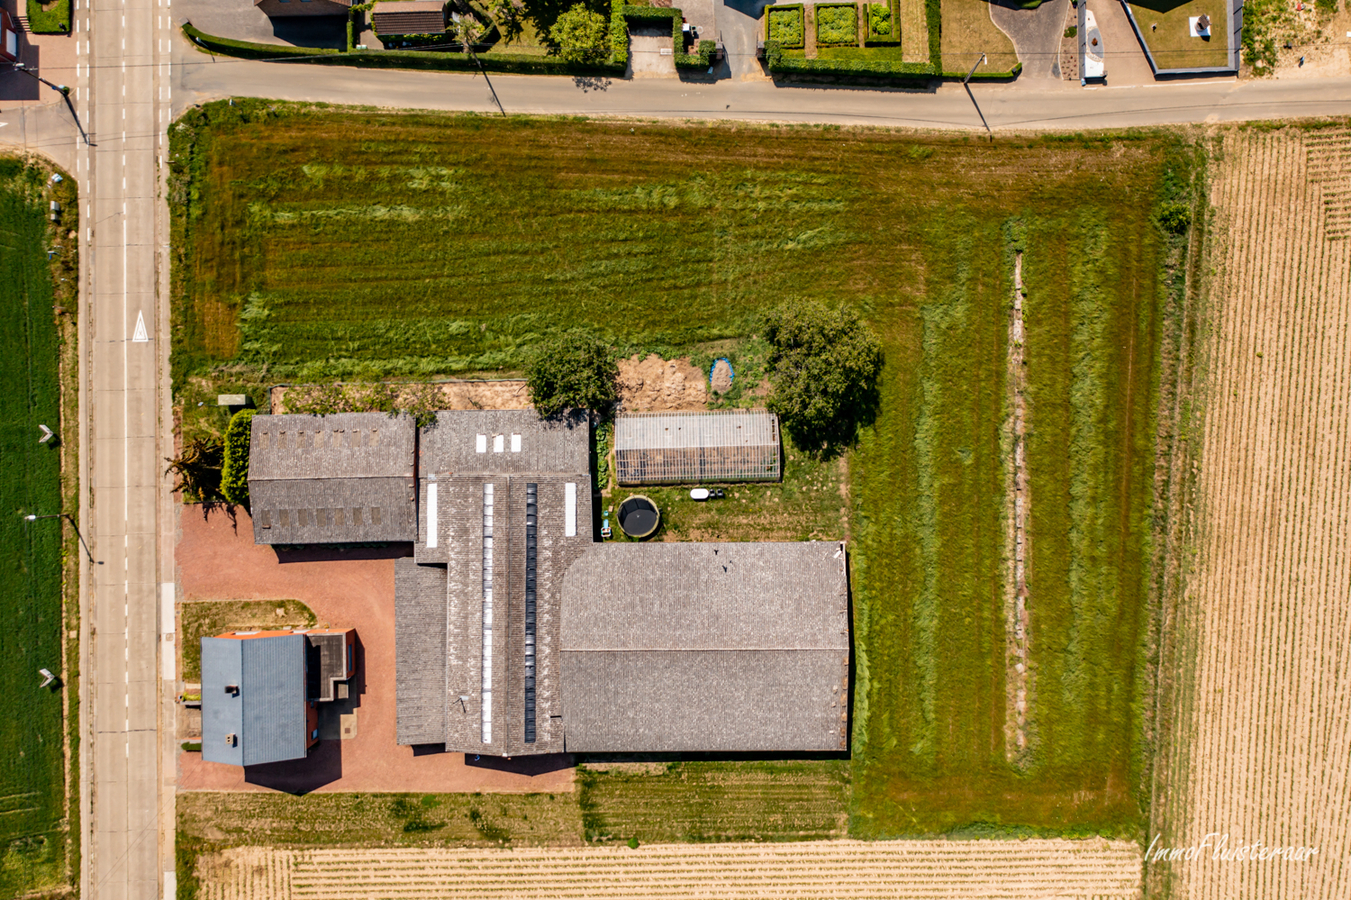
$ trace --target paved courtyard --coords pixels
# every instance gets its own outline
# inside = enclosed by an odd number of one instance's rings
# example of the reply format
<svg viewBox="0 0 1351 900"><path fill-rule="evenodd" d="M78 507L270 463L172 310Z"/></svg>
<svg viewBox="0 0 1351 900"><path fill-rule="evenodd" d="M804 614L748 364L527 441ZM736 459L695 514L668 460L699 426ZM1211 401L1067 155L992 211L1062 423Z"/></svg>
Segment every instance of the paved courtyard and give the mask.
<svg viewBox="0 0 1351 900"><path fill-rule="evenodd" d="M571 792L573 777L570 757L559 755L510 762L486 757L476 762L462 754L415 751L395 743L394 561L402 549L368 548L340 551L323 548L287 551L253 544L251 519L241 509L235 521L218 511L205 518L199 506L185 506L181 514L181 535L176 554L183 603L207 600L299 600L313 609L319 625L352 626L358 631L358 654L350 699L325 710L320 742L305 760L244 768L204 762L200 753L182 752L179 757L179 790L280 790L297 793L312 791L507 792ZM341 740L344 726L355 733Z"/></svg>

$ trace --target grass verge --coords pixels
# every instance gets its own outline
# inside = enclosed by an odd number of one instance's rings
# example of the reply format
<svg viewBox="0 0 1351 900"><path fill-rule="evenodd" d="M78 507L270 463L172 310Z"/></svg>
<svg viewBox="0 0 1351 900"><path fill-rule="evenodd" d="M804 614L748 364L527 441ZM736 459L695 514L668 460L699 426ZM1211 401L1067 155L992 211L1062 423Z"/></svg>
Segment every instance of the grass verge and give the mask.
<svg viewBox="0 0 1351 900"><path fill-rule="evenodd" d="M74 529L63 516L76 514L75 441L74 412L74 378L62 379L76 363L74 325L67 311L74 309L77 264L76 186L68 178L54 185L49 164L0 156L0 270L7 274L0 286L0 375L7 387L0 403L0 510L0 582L8 587L0 604L7 625L0 637L0 710L6 723L0 734L0 894L10 896L63 889L73 883L79 853L71 824L78 821L77 769L78 641L70 636L78 627L78 546ZM66 220L59 224L48 221L48 203L61 203ZM40 667L53 671L58 681L41 689ZM39 444L39 423L48 426L58 437ZM70 467L70 478L62 480L63 464ZM28 523L25 513L45 517Z"/></svg>
<svg viewBox="0 0 1351 900"><path fill-rule="evenodd" d="M303 602L292 600L275 601L195 601L181 603L179 624L182 644L182 680L189 682L200 682L200 638L237 630L295 628L307 628L317 625L313 612Z"/></svg>

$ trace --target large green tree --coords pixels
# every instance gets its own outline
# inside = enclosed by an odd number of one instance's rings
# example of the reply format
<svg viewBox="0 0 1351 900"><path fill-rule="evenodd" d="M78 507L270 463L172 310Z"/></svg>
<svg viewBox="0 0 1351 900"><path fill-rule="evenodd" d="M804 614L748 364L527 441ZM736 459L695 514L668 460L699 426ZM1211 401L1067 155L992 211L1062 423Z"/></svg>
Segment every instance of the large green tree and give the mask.
<svg viewBox="0 0 1351 900"><path fill-rule="evenodd" d="M556 53L565 61L577 64L593 64L602 61L609 53L608 23L604 17L581 4L576 4L558 16L549 32Z"/></svg>
<svg viewBox="0 0 1351 900"><path fill-rule="evenodd" d="M772 388L768 404L799 447L809 452L830 454L855 441L859 428L875 419L879 398L877 382L883 364L880 340L852 309L795 299L767 317L765 335L770 347L769 367Z"/></svg>
<svg viewBox="0 0 1351 900"><path fill-rule="evenodd" d="M587 409L607 413L618 398L618 368L613 350L587 332L571 331L541 341L532 351L527 361L525 374L532 401L540 415L547 417L571 409Z"/></svg>

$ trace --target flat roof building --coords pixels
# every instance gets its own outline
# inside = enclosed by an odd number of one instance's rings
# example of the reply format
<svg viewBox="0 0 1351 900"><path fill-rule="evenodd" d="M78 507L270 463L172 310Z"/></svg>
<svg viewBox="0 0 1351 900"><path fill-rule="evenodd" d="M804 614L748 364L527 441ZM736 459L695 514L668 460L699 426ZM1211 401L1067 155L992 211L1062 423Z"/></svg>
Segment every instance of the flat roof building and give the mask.
<svg viewBox="0 0 1351 900"><path fill-rule="evenodd" d="M617 481L623 485L777 481L781 475L781 448L777 416L765 410L722 410L702 412L640 413L621 414L616 417L614 437Z"/></svg>

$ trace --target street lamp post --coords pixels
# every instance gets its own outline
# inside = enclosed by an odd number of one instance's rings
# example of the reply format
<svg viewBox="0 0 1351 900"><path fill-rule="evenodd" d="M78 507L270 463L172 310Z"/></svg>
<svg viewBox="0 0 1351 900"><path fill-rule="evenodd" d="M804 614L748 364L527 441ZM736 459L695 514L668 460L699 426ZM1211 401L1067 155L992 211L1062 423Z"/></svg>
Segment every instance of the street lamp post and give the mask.
<svg viewBox="0 0 1351 900"><path fill-rule="evenodd" d="M85 550L90 563L94 563L95 561L88 547L73 518L68 514L30 514L21 515L26 522L33 522L38 520L58 518L68 520L80 541L81 545Z"/></svg>
<svg viewBox="0 0 1351 900"><path fill-rule="evenodd" d="M71 88L65 85L58 85L40 76L37 72L30 69L23 62L13 62L12 68L34 78L41 83L62 94L64 100L72 115L86 145L90 144L88 136L80 122L70 98Z"/></svg>

